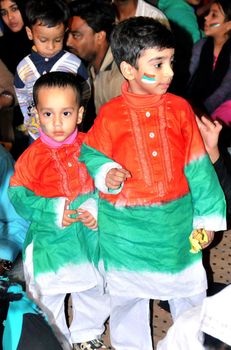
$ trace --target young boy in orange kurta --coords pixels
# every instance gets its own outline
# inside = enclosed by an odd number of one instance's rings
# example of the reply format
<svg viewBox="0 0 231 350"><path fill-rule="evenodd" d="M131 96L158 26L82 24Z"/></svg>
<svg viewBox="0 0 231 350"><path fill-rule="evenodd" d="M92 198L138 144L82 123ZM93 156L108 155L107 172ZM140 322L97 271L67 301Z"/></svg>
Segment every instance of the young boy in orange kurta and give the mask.
<svg viewBox="0 0 231 350"><path fill-rule="evenodd" d="M113 99L101 108L100 112L82 147L81 156L101 193L98 221L100 236L101 259L111 300L110 330L112 345L116 350L152 350L152 344L149 323L149 298L168 300L174 319L184 310L200 303L205 296L207 286L206 275L202 263L201 252L194 254L190 252L189 236L194 229L205 229L209 240L200 247L205 248L212 240L214 231L226 229L224 196L212 165L206 152L196 123L195 116L189 104L184 99L166 92L173 77L174 42L172 32L152 18L136 17L120 23L115 28L111 38L111 45L114 57L127 81L122 86L122 95Z"/></svg>

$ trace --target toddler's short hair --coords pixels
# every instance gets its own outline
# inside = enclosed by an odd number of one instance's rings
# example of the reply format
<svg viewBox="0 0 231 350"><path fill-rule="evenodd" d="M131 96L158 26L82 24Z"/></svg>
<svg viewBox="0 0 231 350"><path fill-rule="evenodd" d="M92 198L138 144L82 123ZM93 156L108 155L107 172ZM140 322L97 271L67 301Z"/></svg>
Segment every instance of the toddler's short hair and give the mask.
<svg viewBox="0 0 231 350"><path fill-rule="evenodd" d="M121 62L125 61L134 67L137 67L137 63L138 59L142 56L142 52L147 49L154 48L162 49L169 48L175 48L175 42L173 34L170 29L169 29L163 24L161 22L150 17L141 17L133 17L121 22L117 25L115 27L111 35L111 45L112 51L116 64L120 67Z"/></svg>
<svg viewBox="0 0 231 350"><path fill-rule="evenodd" d="M81 99L82 101L83 84L87 82L80 76L73 73L64 72L58 71L55 72L50 72L43 75L38 78L34 85L33 90L33 98L35 106L39 105L38 104L38 94L40 89L44 87L47 88L58 87L62 88L71 87L76 93L76 99L80 106L82 103Z"/></svg>
<svg viewBox="0 0 231 350"><path fill-rule="evenodd" d="M44 25L48 27L54 27L62 23L66 26L69 18L70 14L69 8L67 2L64 0L28 0L25 11L26 13L26 25L30 28L37 23Z"/></svg>

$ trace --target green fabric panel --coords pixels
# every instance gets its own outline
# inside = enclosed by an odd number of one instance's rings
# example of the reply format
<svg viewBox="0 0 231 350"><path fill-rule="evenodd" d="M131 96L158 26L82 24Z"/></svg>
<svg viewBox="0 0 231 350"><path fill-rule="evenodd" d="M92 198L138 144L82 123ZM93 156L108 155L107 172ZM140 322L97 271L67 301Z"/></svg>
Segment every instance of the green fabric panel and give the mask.
<svg viewBox="0 0 231 350"><path fill-rule="evenodd" d="M22 186L16 187L10 187L8 191L9 197L17 212L21 216L26 220L32 222L37 222L38 224L42 223L49 227L53 227L54 223L57 219L57 214L56 209L60 201L60 198L45 198L40 196L36 196L32 191Z"/></svg>
<svg viewBox="0 0 231 350"><path fill-rule="evenodd" d="M83 144L81 148L81 153L79 159L79 161L84 162L87 167L89 173L94 179L97 174L100 167L106 163L111 162L115 162L110 158L109 158L102 153L91 147L85 144Z"/></svg>
<svg viewBox="0 0 231 350"><path fill-rule="evenodd" d="M185 174L188 180L189 185L192 196L194 208L194 217L211 216L215 215L224 218L226 217L226 207L224 194L221 187L216 173L207 154L200 158L189 163L185 168Z"/></svg>
<svg viewBox="0 0 231 350"><path fill-rule="evenodd" d="M98 231L94 231L89 229L80 222L75 223L65 228L57 226L57 217L58 213L57 209L60 198L47 198L35 196L33 192L23 187L11 187L9 191L10 197L18 213L31 222L24 245L24 253L27 246L33 241L34 247L33 254L34 272L35 276L41 273L58 271L59 268L71 263L78 264L93 261L97 264L98 258ZM97 193L82 195L70 204L70 209L75 209L90 197L98 198Z"/></svg>
<svg viewBox="0 0 231 350"><path fill-rule="evenodd" d="M179 272L199 259L201 259L201 253L195 254L190 253L189 236L192 230L192 209L191 196L189 195L164 205L155 205L147 207L115 207L104 200L100 200L99 215L100 239L101 256L105 263L105 267L108 272L112 269L145 272L154 272L175 273Z"/></svg>

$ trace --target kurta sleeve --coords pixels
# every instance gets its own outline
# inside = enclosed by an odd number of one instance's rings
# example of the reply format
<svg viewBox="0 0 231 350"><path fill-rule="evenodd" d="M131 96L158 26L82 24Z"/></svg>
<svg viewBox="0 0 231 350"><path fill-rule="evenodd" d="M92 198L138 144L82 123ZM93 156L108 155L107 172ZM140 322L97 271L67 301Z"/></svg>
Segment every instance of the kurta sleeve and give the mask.
<svg viewBox="0 0 231 350"><path fill-rule="evenodd" d="M93 126L88 133L85 139L81 150L80 161L84 162L90 174L94 180L96 188L103 193L107 193L116 194L120 192L122 188L122 185L119 189L115 190L108 189L105 184L105 179L108 172L110 170L113 168L122 168L122 166L116 162L111 158L113 155L113 147L111 138L109 132L107 128L107 123L101 110L101 114L97 117Z"/></svg>
<svg viewBox="0 0 231 350"><path fill-rule="evenodd" d="M226 229L226 206L224 194L222 190L217 176L213 166L205 150L203 142L198 128L196 122L194 113L192 111L189 105L188 109L182 119L182 124L181 126L185 142L186 153L185 154L185 164L184 171L189 185L193 203L194 213L193 225L195 229L204 228L207 230L211 230L218 231Z"/></svg>
<svg viewBox="0 0 231 350"><path fill-rule="evenodd" d="M18 160L15 167L15 172L10 181L10 186L8 192L10 199L16 210L19 215L23 217L26 221L34 222L52 227L56 224L57 226L61 226L62 222L63 214L65 203L66 198L62 197L56 198L47 198L37 195L36 194L36 186L39 179L33 174L34 168L31 160L31 156L29 152L25 152ZM26 164L30 164L31 166L26 166Z"/></svg>
<svg viewBox="0 0 231 350"><path fill-rule="evenodd" d="M40 196L36 196L35 193L23 186L10 186L8 193L11 201L15 208L18 214L28 221L40 224L47 225L47 227L54 227L54 224L61 227L65 203L65 198L45 198Z"/></svg>

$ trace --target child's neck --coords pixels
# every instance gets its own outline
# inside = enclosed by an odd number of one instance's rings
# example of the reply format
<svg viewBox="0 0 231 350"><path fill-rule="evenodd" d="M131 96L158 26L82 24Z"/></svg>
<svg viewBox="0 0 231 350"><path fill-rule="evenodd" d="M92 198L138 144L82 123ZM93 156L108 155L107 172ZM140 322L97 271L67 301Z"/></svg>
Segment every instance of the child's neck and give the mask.
<svg viewBox="0 0 231 350"><path fill-rule="evenodd" d="M73 133L68 136L64 141L60 142L56 141L50 137L45 134L42 130L41 127L39 130L41 141L45 144L52 148L58 148L65 144L65 145L73 143L77 135L78 131L78 129L76 128Z"/></svg>
<svg viewBox="0 0 231 350"><path fill-rule="evenodd" d="M223 46L229 38L228 34L227 36L224 37L224 36L215 37L214 40L214 56L217 57L221 51Z"/></svg>

